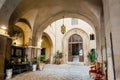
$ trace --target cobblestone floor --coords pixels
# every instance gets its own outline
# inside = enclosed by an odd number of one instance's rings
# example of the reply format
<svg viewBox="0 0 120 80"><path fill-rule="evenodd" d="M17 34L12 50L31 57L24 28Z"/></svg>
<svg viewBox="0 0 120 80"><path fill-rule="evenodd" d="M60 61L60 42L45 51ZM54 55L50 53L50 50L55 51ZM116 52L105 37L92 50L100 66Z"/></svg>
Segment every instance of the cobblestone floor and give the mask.
<svg viewBox="0 0 120 80"><path fill-rule="evenodd" d="M43 71L38 71L40 70L33 72L29 72L20 74L12 78L11 80L91 80L89 76L88 70L89 70L88 66L86 66L79 64L66 64L58 65L52 64L49 64L45 65L45 66Z"/></svg>

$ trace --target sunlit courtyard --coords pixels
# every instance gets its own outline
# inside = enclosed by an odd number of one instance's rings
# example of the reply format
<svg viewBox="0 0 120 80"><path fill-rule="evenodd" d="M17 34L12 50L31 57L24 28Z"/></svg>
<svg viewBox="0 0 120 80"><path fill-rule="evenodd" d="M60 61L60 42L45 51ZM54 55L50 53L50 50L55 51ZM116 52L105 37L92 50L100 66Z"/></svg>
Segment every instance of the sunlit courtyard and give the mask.
<svg viewBox="0 0 120 80"><path fill-rule="evenodd" d="M88 66L84 66L83 64L72 64L71 63L67 64L58 65L52 64L54 65L50 64L45 65L44 69L42 71L38 70L33 72L29 72L23 73L15 76L10 80L91 80L89 76L89 70Z"/></svg>

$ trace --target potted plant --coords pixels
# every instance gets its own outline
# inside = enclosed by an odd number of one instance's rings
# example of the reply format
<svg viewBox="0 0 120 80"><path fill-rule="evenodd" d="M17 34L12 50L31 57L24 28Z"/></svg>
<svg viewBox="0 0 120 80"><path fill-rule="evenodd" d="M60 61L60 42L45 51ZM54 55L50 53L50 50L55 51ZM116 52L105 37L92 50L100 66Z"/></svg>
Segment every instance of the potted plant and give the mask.
<svg viewBox="0 0 120 80"><path fill-rule="evenodd" d="M6 64L5 62L6 66L6 80L11 78L12 76L12 66L9 60L6 60Z"/></svg>
<svg viewBox="0 0 120 80"><path fill-rule="evenodd" d="M87 56L88 60L90 63L90 64L94 64L96 61L97 60L95 55L95 51L93 50L91 50L88 54Z"/></svg>
<svg viewBox="0 0 120 80"><path fill-rule="evenodd" d="M55 55L54 58L55 56L55 63L57 64L61 64L61 60L63 56L63 53L58 50Z"/></svg>
<svg viewBox="0 0 120 80"><path fill-rule="evenodd" d="M39 69L42 70L43 70L44 66L45 62L44 64L45 60L45 55L39 55L38 57L38 61Z"/></svg>
<svg viewBox="0 0 120 80"><path fill-rule="evenodd" d="M33 71L36 71L37 65L37 57L34 57L33 62L33 67L32 65Z"/></svg>
<svg viewBox="0 0 120 80"><path fill-rule="evenodd" d="M107 61L104 61L105 69L107 69Z"/></svg>
<svg viewBox="0 0 120 80"><path fill-rule="evenodd" d="M108 66L107 61L104 61L105 71L104 70L105 77L104 75L105 80L107 80L107 64Z"/></svg>

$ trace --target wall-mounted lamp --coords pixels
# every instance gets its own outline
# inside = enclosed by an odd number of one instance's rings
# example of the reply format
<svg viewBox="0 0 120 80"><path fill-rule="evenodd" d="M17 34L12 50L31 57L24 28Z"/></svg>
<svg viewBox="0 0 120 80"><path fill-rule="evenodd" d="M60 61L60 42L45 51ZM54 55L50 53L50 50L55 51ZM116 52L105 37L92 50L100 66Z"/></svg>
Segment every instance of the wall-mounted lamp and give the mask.
<svg viewBox="0 0 120 80"><path fill-rule="evenodd" d="M0 34L8 36L8 32L7 30L8 28L4 25L0 25Z"/></svg>
<svg viewBox="0 0 120 80"><path fill-rule="evenodd" d="M43 40L41 38L40 42L42 43Z"/></svg>
<svg viewBox="0 0 120 80"><path fill-rule="evenodd" d="M2 24L1 29L7 30L7 28L4 24L3 26Z"/></svg>

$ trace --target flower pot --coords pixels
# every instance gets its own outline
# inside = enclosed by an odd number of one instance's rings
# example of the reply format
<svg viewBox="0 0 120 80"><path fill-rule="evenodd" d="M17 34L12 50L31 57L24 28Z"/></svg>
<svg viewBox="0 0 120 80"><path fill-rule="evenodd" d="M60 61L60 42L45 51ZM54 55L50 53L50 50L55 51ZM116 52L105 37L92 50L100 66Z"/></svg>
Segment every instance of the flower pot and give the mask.
<svg viewBox="0 0 120 80"><path fill-rule="evenodd" d="M39 64L39 69L42 70L43 70L45 64L43 63L45 62L40 61Z"/></svg>
<svg viewBox="0 0 120 80"><path fill-rule="evenodd" d="M7 69L6 72L6 80L11 78L12 76L12 69Z"/></svg>
<svg viewBox="0 0 120 80"><path fill-rule="evenodd" d="M56 58L56 62L54 63L58 64L61 64L61 62L60 58Z"/></svg>
<svg viewBox="0 0 120 80"><path fill-rule="evenodd" d="M32 67L34 72L35 70L36 72L36 69L37 65L35 64L34 63Z"/></svg>

